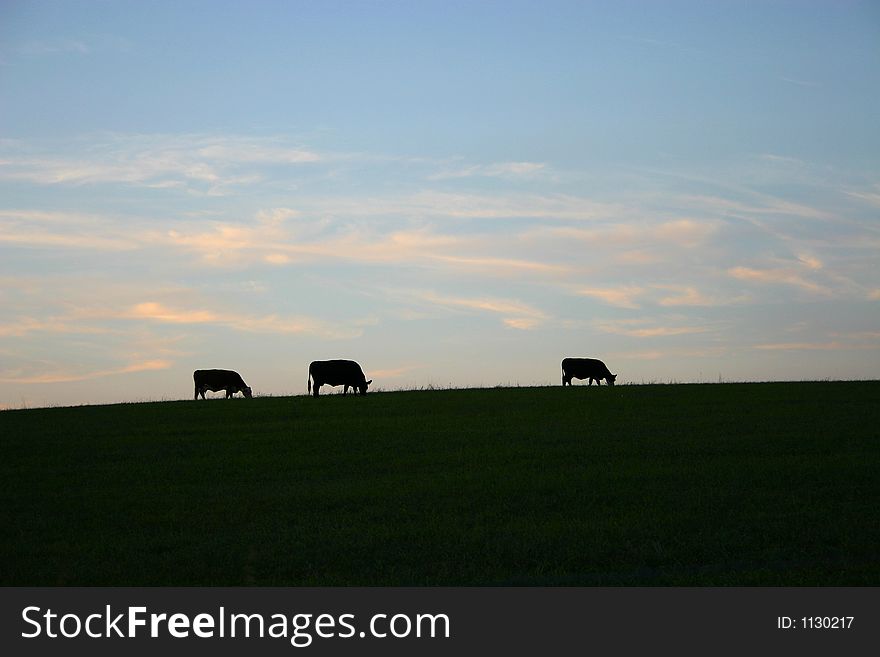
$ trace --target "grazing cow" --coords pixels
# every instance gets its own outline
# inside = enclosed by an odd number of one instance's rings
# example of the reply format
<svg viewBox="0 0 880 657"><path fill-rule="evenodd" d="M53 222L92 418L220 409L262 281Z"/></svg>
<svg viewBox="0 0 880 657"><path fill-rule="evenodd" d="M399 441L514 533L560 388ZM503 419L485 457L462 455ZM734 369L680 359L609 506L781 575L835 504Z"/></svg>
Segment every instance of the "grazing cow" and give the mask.
<svg viewBox="0 0 880 657"><path fill-rule="evenodd" d="M308 392L312 394L312 386L314 382L314 397L318 396L321 385L327 384L333 386L343 385L343 394L346 394L349 386L362 395L366 395L368 385L372 383L372 380L367 381L360 365L352 360L330 360L326 361L313 361L309 367Z"/></svg>
<svg viewBox="0 0 880 657"><path fill-rule="evenodd" d="M212 369L208 370L196 370L193 374L195 389L194 399L198 400L199 394L205 400L205 391L215 391L225 390L227 399L231 397L238 392L242 392L246 398L252 398L252 390L237 372L219 369Z"/></svg>
<svg viewBox="0 0 880 657"><path fill-rule="evenodd" d="M589 379L588 386L595 380L599 386L601 381L604 378L609 386L613 386L617 375L611 373L603 362L597 359L583 358L564 358L561 364L562 368L562 384L571 386L571 382L572 378L583 379Z"/></svg>

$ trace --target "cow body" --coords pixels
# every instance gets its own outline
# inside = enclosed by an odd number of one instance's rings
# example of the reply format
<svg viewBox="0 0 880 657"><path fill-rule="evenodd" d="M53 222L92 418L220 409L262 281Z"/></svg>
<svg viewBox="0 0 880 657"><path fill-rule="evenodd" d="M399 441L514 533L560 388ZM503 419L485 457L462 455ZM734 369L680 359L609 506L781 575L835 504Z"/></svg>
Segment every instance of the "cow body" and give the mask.
<svg viewBox="0 0 880 657"><path fill-rule="evenodd" d="M564 358L561 364L562 368L562 382L563 386L570 385L573 378L582 379L589 379L588 386L595 380L599 386L603 378L609 385L614 385L617 375L611 373L605 364L600 360L588 358Z"/></svg>
<svg viewBox="0 0 880 657"><path fill-rule="evenodd" d="M195 389L194 399L198 400L199 394L205 400L205 391L215 391L225 390L227 400L239 391L247 398L252 398L252 389L245 383L240 375L234 371L218 369L196 370L193 374Z"/></svg>
<svg viewBox="0 0 880 657"><path fill-rule="evenodd" d="M313 361L309 367L308 391L316 397L319 395L319 388L325 384L333 386L343 385L343 394L346 394L349 387L363 395L367 393L367 387L373 380L367 381L361 367L357 362L349 360L328 360L326 361Z"/></svg>

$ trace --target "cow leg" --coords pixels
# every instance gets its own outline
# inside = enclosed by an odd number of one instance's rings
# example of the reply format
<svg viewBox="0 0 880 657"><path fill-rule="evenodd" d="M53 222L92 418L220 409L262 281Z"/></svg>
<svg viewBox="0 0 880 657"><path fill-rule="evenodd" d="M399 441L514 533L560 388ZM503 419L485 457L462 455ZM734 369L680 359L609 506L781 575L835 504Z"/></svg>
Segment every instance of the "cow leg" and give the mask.
<svg viewBox="0 0 880 657"><path fill-rule="evenodd" d="M316 381L315 381L313 385L313 396L318 398L319 394L319 389L322 384Z"/></svg>

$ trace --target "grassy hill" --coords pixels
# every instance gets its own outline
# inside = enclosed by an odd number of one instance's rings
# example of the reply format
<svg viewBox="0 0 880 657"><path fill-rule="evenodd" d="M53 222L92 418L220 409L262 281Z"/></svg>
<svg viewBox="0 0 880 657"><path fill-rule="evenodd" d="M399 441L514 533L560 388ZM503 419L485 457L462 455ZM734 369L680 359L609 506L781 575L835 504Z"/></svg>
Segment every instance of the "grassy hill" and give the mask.
<svg viewBox="0 0 880 657"><path fill-rule="evenodd" d="M880 584L880 484L880 382L801 383L519 388L395 392L366 395L191 401L9 411L0 412L0 585L797 585Z"/></svg>

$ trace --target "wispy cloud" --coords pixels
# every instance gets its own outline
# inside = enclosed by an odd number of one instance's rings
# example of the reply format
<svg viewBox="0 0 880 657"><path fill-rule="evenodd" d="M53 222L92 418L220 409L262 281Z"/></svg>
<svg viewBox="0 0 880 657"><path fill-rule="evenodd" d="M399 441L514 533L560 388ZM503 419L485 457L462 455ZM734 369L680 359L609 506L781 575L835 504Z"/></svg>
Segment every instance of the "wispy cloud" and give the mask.
<svg viewBox="0 0 880 657"><path fill-rule="evenodd" d="M484 256L467 257L463 256L436 254L430 254L428 257L455 267L457 269L477 270L492 273L496 275L506 275L519 272L532 273L559 274L570 272L572 268L566 265L556 264L531 260Z"/></svg>
<svg viewBox="0 0 880 657"><path fill-rule="evenodd" d="M700 325L683 325L677 322L657 324L645 319L638 319L634 320L598 321L593 324L602 332L638 338L649 338L677 336L704 333L709 331L708 327Z"/></svg>
<svg viewBox="0 0 880 657"><path fill-rule="evenodd" d="M616 38L623 42L658 50L665 50L693 56L702 55L703 51L697 48L675 41L650 37L625 35L620 35Z"/></svg>
<svg viewBox="0 0 880 657"><path fill-rule="evenodd" d="M635 309L640 306L635 300L644 294L645 290L643 287L635 286L623 286L612 288L599 288L591 287L581 288L577 290L577 294L598 299L610 305L625 308Z"/></svg>
<svg viewBox="0 0 880 657"><path fill-rule="evenodd" d="M417 224L412 226L352 224L344 220L312 222L300 212L286 210L282 212L260 213L257 220L249 223L213 222L207 227L200 223L169 230L164 237L168 244L199 256L205 263L220 266L234 266L251 261L281 266L314 261L341 261L374 264L404 264L416 267L444 268L457 271L472 271L492 275L538 274L559 275L570 270L569 266L532 259L499 255L499 242L496 237L479 233L466 235L438 232L432 225Z"/></svg>
<svg viewBox="0 0 880 657"><path fill-rule="evenodd" d="M369 377L377 379L391 379L398 378L405 374L420 369L423 365L406 365L398 367L381 369L369 369Z"/></svg>
<svg viewBox="0 0 880 657"><path fill-rule="evenodd" d="M586 197L560 193L525 193L511 190L501 193L473 193L440 191L428 189L412 192L405 192L382 197L370 196L354 198L324 197L303 198L302 209L324 213L332 216L363 217L451 218L456 219L507 219L514 218L537 219L549 219L565 221L586 221L620 216L622 212L633 213L632 209L623 204L609 203Z"/></svg>
<svg viewBox="0 0 880 657"><path fill-rule="evenodd" d="M378 297L371 318L434 318L455 313L536 335L551 323L550 308L577 307L552 323L563 330L588 329L612 346L630 344L647 359L712 356L730 327L705 322L696 309L740 304L746 317L760 288L867 302L880 300L870 265L878 243L864 206L880 199L875 187L840 189L836 198L852 199L832 212L827 197L772 196L693 180L668 190L627 181L636 194L588 193L548 165L530 162L479 164L420 163L398 184L351 186L346 178L365 166L369 155L344 161L340 194L328 193L324 184L294 192L280 180L296 169L323 176L341 160L290 141L214 135L149 136L105 137L71 155L0 140L0 179L46 183L47 208L65 207L65 195L85 196L84 185L106 184L113 193L97 212L0 208L0 248L54 262L123 253L144 270L160 260L170 273L155 271L154 287L131 280L110 284L99 274L52 289L62 278L40 285L39 300L15 282L0 289L0 301L15 310L0 320L0 336L24 344L85 342L97 354L104 335L134 363L169 362L178 356L151 348L133 352L127 345L137 332L163 339L172 333L190 341L215 329L268 336L305 336L330 340L363 337L366 325L359 318L329 322L311 309L326 306L309 298L292 314L269 305L282 282L333 271L324 283L343 294ZM774 342L765 336L753 352L870 348L874 341L817 335L813 329ZM15 373L19 380L79 380L117 370L95 368L91 373L60 365L53 370ZM142 187L136 194L148 200L141 215L113 213L127 193L118 187ZM755 157L782 172L799 172L810 165L778 155ZM181 271L211 277L200 291L171 283ZM384 295L374 289L383 276L412 286L413 292ZM238 194L228 202L189 196L182 204L174 191ZM620 310L610 316L636 318L631 321L595 320L600 303ZM380 371L389 378L406 375L406 368L389 366ZM89 289L94 283L101 294L71 294L72 285ZM262 291L257 295L233 286L232 279ZM703 194L681 194L682 190L709 189ZM401 162L383 162L392 172Z"/></svg>
<svg viewBox="0 0 880 657"><path fill-rule="evenodd" d="M683 248L695 248L704 244L718 229L720 225L717 220L697 220L688 218L654 221L639 219L618 220L611 224L603 224L586 227L568 226L538 227L531 231L530 236L534 238L546 237L574 240L605 247L636 247L661 243ZM633 210L628 214L636 214Z"/></svg>
<svg viewBox="0 0 880 657"><path fill-rule="evenodd" d="M790 167L803 168L807 166L805 161L801 159L785 155L781 155L773 153L763 153L758 156L759 160L770 163Z"/></svg>
<svg viewBox="0 0 880 657"><path fill-rule="evenodd" d="M135 217L104 217L73 213L0 210L0 244L115 252L148 249L175 250L196 256L198 263L215 267L237 268L255 264L287 266L317 261L339 261L372 264L403 264L415 267L475 272L491 276L534 275L560 276L571 270L567 265L517 256L531 250L514 235L502 244L495 235L479 233L459 234L440 232L428 222L410 220L353 222L346 217L335 218L320 212L318 220L302 211L282 207L257 212L250 220L233 221L207 220L203 218L154 220Z"/></svg>
<svg viewBox="0 0 880 657"><path fill-rule="evenodd" d="M664 307L706 307L728 305L736 303L741 303L746 299L742 296L734 298L708 295L698 290L695 286L671 284L653 284L645 286L625 285L617 287L591 288L579 288L574 291L579 295L593 297L613 306L631 309L637 309L643 306L654 304Z"/></svg>
<svg viewBox="0 0 880 657"><path fill-rule="evenodd" d="M830 294L830 289L813 281L806 279L798 269L788 268L777 268L761 269L743 266L729 268L728 274L738 280L763 284L782 284L796 287L812 293L826 295Z"/></svg>
<svg viewBox="0 0 880 657"><path fill-rule="evenodd" d="M546 170L546 164L531 162L504 162L485 165L469 165L454 169L448 169L428 176L428 180L442 180L475 177L509 178L516 179L534 178Z"/></svg>
<svg viewBox="0 0 880 657"><path fill-rule="evenodd" d="M20 384L44 384L76 382L123 374L128 374L147 371L165 370L173 366L172 361L160 359L133 362L119 368L75 372L64 370L59 370L35 374L26 374L19 372L6 372L0 373L0 382Z"/></svg>
<svg viewBox="0 0 880 657"><path fill-rule="evenodd" d="M162 322L187 324L202 323L217 323L220 316L212 311L204 310L187 310L173 309L156 302L142 302L134 306L121 316L136 319L148 319Z"/></svg>
<svg viewBox="0 0 880 657"><path fill-rule="evenodd" d="M753 349L765 351L853 351L880 350L880 331L873 330L840 331L829 332L816 340L769 342L753 345ZM795 327L798 333L804 333L807 329L806 325L800 324Z"/></svg>
<svg viewBox="0 0 880 657"><path fill-rule="evenodd" d="M61 36L53 38L34 39L16 43L5 43L5 50L13 56L30 59L48 57L57 57L66 55L80 57L102 54L121 53L131 51L134 46L132 42L125 38L108 34L101 35L92 33L85 36Z"/></svg>
<svg viewBox="0 0 880 657"><path fill-rule="evenodd" d="M294 145L284 145L285 139L190 134L186 135L113 135L95 139L89 149L78 149L75 155L45 154L22 143L4 142L5 149L0 150L0 179L22 181L45 185L66 185L125 184L161 189L181 188L213 195L223 194L228 188L258 182L262 174L252 165L299 165L317 162L322 157L313 151Z"/></svg>
<svg viewBox="0 0 880 657"><path fill-rule="evenodd" d="M70 317L51 317L44 319L33 317L19 317L0 325L0 337L20 337L35 333L74 334L105 334L113 332L111 328L103 326L98 326L79 323Z"/></svg>
<svg viewBox="0 0 880 657"><path fill-rule="evenodd" d="M717 357L724 354L728 351L728 347L724 346L712 346L710 347L690 347L664 348L634 351L615 352L613 356L620 359L637 361L652 360L658 360L668 358L682 359L685 358L704 358Z"/></svg>
<svg viewBox="0 0 880 657"><path fill-rule="evenodd" d="M53 212L45 212L25 210L0 210L0 242L12 245L37 246L52 248L67 248L106 251L118 251L136 249L139 245L138 240L125 235L112 219L79 213Z"/></svg>
<svg viewBox="0 0 880 657"><path fill-rule="evenodd" d="M275 314L255 316L203 309L188 309L176 308L154 301L145 301L111 315L124 319L134 319L173 324L212 324L246 332L286 334L310 334L335 339L356 337L362 333L362 327L353 325L347 328L336 323L329 323L309 317L281 316Z"/></svg>
<svg viewBox="0 0 880 657"><path fill-rule="evenodd" d="M779 79L784 82L793 85L801 87L812 88L817 88L821 86L819 83L812 81L800 79L789 77L780 77Z"/></svg>
<svg viewBox="0 0 880 657"><path fill-rule="evenodd" d="M695 306L695 307L716 305L712 299L699 291L694 286L655 286L661 289L667 290L673 294L663 297L658 300L659 305L664 306Z"/></svg>
<svg viewBox="0 0 880 657"><path fill-rule="evenodd" d="M644 338L674 336L699 333L703 333L707 331L706 327L692 326L658 326L656 327L649 327L628 329L614 328L607 328L608 332L617 333L632 337Z"/></svg>
<svg viewBox="0 0 880 657"><path fill-rule="evenodd" d="M844 192L849 196L860 200L875 208L880 208L880 184L876 184L866 190L848 190Z"/></svg>
<svg viewBox="0 0 880 657"><path fill-rule="evenodd" d="M880 349L880 343L870 343L856 344L837 341L831 341L827 342L798 342L776 343L759 344L752 347L759 350L784 351L836 351L859 350L871 350Z"/></svg>
<svg viewBox="0 0 880 657"><path fill-rule="evenodd" d="M802 253L797 256L798 262L799 262L808 269L816 271L823 268L824 264L820 259L813 255L808 253Z"/></svg>
<svg viewBox="0 0 880 657"><path fill-rule="evenodd" d="M486 297L467 297L439 294L432 291L392 291L391 295L400 299L414 301L434 309L461 310L483 312L501 316L502 323L508 327L523 330L535 329L549 318L545 312L528 304L515 300Z"/></svg>
<svg viewBox="0 0 880 657"><path fill-rule="evenodd" d="M402 262L422 260L426 257L441 257L444 250L452 251L464 241L460 238L450 235L439 235L426 228L402 229L382 232L374 228L342 225L319 234L310 234L308 226L304 231L300 226L282 225L282 221L259 220L251 223L214 222L208 229L200 226L170 230L166 236L169 244L199 255L207 262L222 265L235 265L241 260L262 261L278 265L320 259L372 262Z"/></svg>
<svg viewBox="0 0 880 657"><path fill-rule="evenodd" d="M682 195L678 197L678 202L685 206L713 215L731 216L749 218L757 216L767 217L776 215L826 220L835 218L828 211L805 204L783 199L753 193L749 195L756 202L748 202L743 198L726 197L711 195Z"/></svg>
<svg viewBox="0 0 880 657"><path fill-rule="evenodd" d="M17 54L32 57L60 54L71 54L84 55L90 53L92 49L85 40L70 38L60 38L49 40L36 40L27 42L20 45L14 49Z"/></svg>

